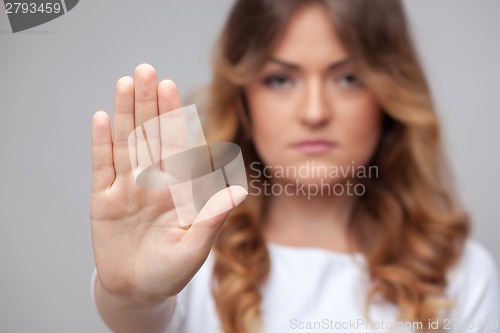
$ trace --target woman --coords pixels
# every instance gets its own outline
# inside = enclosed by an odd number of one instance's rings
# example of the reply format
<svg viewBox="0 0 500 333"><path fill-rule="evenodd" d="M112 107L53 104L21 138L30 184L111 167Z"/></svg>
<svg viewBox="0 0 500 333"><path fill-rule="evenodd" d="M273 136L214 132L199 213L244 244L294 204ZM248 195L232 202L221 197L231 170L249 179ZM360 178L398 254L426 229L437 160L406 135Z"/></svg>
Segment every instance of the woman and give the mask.
<svg viewBox="0 0 500 333"><path fill-rule="evenodd" d="M495 264L484 248L469 239L469 219L456 203L442 155L440 130L427 84L409 35L402 5L398 0L238 0L232 10L218 46L214 66L214 76L204 127L210 141L233 141L241 147L247 168L249 195L238 186L231 189L235 203L246 200L229 214L229 210L207 219L200 218L189 228L179 228L169 190L149 190L135 185L127 144L128 134L146 121L182 106L174 83L166 79L157 84L155 71L150 65L137 66L134 80L126 76L117 82L113 140L108 117L103 111L93 117L93 187L91 205L92 233L96 263L95 298L101 317L116 332L188 332L389 331L408 332L438 330L492 332L497 329L500 310L499 283ZM211 200L203 210L217 210Z"/></svg>

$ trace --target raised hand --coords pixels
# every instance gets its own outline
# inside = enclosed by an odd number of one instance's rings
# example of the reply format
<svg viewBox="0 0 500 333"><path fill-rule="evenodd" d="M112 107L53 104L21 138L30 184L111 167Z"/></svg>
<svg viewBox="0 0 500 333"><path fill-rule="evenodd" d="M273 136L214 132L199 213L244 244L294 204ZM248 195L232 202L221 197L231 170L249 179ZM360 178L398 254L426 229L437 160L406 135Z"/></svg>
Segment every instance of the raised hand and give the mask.
<svg viewBox="0 0 500 333"><path fill-rule="evenodd" d="M232 186L215 194L201 210L195 223L188 228L182 228L179 223L169 188L152 189L139 186L135 183L129 152L128 137L136 127L153 118L182 106L176 86L171 80L164 80L158 84L155 70L151 65L143 64L135 69L134 78L124 77L118 80L116 87L113 134L108 115L103 111L99 111L94 115L92 123L92 166L91 223L94 252L99 282L106 291L132 303L142 306L159 303L181 291L205 261L219 230L229 213L232 207L225 207L221 198L230 195L236 206L248 195L242 187Z"/></svg>

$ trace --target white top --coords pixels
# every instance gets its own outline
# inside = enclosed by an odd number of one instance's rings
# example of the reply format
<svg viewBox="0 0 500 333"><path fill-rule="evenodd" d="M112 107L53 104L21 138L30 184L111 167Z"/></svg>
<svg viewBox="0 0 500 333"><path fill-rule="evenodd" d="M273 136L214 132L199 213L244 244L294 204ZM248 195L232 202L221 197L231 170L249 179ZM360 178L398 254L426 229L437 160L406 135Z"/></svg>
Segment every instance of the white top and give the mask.
<svg viewBox="0 0 500 333"><path fill-rule="evenodd" d="M397 309L392 305L382 302L372 305L370 309L373 322L372 327L364 314L364 303L370 284L367 273L364 268L365 260L362 254L349 254L314 248L301 248L269 243L271 266L269 278L262 290L263 296L261 307L263 315L263 333L305 332L309 333L340 332L415 332L420 323L401 323L396 320ZM448 272L448 287L445 294L457 305L442 322L449 332L500 332L500 286L498 270L490 253L481 244L469 239L466 244L464 255L456 266ZM165 333L222 333L210 289L213 264L213 258L211 254L199 271L177 297L176 307L171 321ZM429 322L423 322L423 328L428 328Z"/></svg>

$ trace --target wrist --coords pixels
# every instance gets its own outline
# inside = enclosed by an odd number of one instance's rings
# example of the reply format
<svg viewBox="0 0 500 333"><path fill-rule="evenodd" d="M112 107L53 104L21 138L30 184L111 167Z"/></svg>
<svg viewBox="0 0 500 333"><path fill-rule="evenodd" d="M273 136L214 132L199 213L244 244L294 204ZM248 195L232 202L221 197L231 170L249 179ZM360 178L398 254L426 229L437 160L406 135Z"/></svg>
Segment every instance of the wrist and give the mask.
<svg viewBox="0 0 500 333"><path fill-rule="evenodd" d="M114 293L105 288L101 282L98 275L96 273L95 283L94 287L95 299L105 299L107 303L112 303L116 306L132 311L137 311L152 310L156 308L163 309L167 305L167 301L176 297L154 297L150 296L130 295L122 295Z"/></svg>

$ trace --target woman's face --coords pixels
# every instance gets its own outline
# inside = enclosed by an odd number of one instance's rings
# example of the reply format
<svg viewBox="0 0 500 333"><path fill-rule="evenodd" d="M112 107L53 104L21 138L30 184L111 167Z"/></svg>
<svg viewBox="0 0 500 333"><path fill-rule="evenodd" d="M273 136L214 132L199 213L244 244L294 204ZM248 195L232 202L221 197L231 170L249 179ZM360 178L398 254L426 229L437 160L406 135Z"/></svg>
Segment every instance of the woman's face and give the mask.
<svg viewBox="0 0 500 333"><path fill-rule="evenodd" d="M245 89L252 125L252 135L256 149L269 171L288 168L287 176L281 178L288 182L296 177L303 183L320 182L336 183L340 180L316 171L334 168L348 170L354 166L367 165L376 148L381 131L382 114L372 94L358 80L354 65L349 59L349 54L337 36L325 9L319 5L312 5L299 9L288 23L283 37L270 59ZM293 170L303 170L294 174Z"/></svg>

